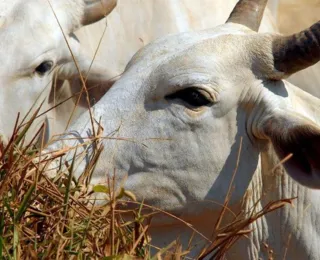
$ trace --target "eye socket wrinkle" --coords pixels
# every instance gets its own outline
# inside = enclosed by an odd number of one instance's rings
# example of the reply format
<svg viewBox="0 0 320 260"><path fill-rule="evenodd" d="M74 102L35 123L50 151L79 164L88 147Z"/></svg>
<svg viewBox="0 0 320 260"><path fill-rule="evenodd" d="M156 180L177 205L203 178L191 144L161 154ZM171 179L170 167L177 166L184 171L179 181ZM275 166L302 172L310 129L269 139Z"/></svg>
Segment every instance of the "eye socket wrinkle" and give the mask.
<svg viewBox="0 0 320 260"><path fill-rule="evenodd" d="M194 107L210 106L213 102L211 97L209 93L205 90L194 87L189 87L184 89L183 89L171 94L167 95L165 98L170 100L179 99L186 103L188 105Z"/></svg>

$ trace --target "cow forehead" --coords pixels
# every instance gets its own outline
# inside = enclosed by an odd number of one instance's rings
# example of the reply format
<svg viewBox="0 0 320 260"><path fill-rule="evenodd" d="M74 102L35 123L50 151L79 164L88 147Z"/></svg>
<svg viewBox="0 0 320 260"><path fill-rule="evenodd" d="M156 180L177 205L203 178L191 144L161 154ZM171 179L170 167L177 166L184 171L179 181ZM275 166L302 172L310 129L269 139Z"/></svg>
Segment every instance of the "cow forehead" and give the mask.
<svg viewBox="0 0 320 260"><path fill-rule="evenodd" d="M34 23L39 21L48 23L48 21L56 23L55 18L52 11L54 11L56 15L62 26L69 27L75 27L79 25L82 18L83 13L84 9L84 0L27 0L29 1L21 0L13 0L9 1L5 0L0 0L0 17L2 17L2 21L7 21L0 27L0 31L7 26L9 27L13 22L13 24L18 21L23 21L27 25Z"/></svg>
<svg viewBox="0 0 320 260"><path fill-rule="evenodd" d="M29 19L25 22L29 22L29 20L40 15L44 16L45 14L38 12L42 9L43 10L48 4L48 2L44 1L42 3L38 0L28 0L30 1L16 0L8 1L4 0L0 0L0 16L5 17L7 21L8 25L12 22L18 19Z"/></svg>
<svg viewBox="0 0 320 260"><path fill-rule="evenodd" d="M21 0L13 0L9 1L5 0L0 0L0 15L3 16L7 16L13 7L19 2L21 2Z"/></svg>
<svg viewBox="0 0 320 260"><path fill-rule="evenodd" d="M210 53L212 50L208 47L219 44L228 43L228 38L232 38L232 35L236 36L254 33L244 26L232 24L224 24L213 29L195 32L179 33L181 34L171 35L166 37L148 45L137 52L129 63L126 69L127 70L132 67L135 73L148 70L152 71L161 67L166 64L172 65L177 61L183 62L183 58L184 54L190 54L188 59L184 59L190 61L190 55L197 59L197 50L202 53L206 52ZM207 44L208 48L203 47ZM224 45L220 47L227 47Z"/></svg>
<svg viewBox="0 0 320 260"><path fill-rule="evenodd" d="M0 36L2 41L4 45L7 45L6 41L10 41L11 44L8 44L8 47L20 39L25 41L18 43L23 44L27 41L33 36L32 33L36 34L39 30L37 26L45 28L45 30L48 30L48 34L50 34L49 25L53 24L54 18L52 11L48 13L49 9L49 5L45 1L40 4L38 0L24 1L24 2L20 1L13 1L8 7L1 2L0 3L0 16L2 20L0 30Z"/></svg>
<svg viewBox="0 0 320 260"><path fill-rule="evenodd" d="M57 24L53 26L48 19L45 21L41 21L40 17L35 17L31 22L24 22L23 19L17 19L9 22L7 18L2 28L0 28L0 57L3 66L6 66L14 60L14 66L24 66L17 61L20 60L28 63L35 59L50 48L54 48L58 43L56 40L58 36L61 32Z"/></svg>
<svg viewBox="0 0 320 260"><path fill-rule="evenodd" d="M62 33L53 11L55 12L62 27L64 24L64 32L68 33L65 28L70 26L74 23L79 23L83 10L83 0L50 0L52 10L47 0L16 0L10 1L4 0L0 0L0 58L2 62L1 72L6 67L8 67L8 63L14 63L14 67L19 67L30 66L31 62L44 53L50 50L57 49L61 44L60 40L64 41Z"/></svg>

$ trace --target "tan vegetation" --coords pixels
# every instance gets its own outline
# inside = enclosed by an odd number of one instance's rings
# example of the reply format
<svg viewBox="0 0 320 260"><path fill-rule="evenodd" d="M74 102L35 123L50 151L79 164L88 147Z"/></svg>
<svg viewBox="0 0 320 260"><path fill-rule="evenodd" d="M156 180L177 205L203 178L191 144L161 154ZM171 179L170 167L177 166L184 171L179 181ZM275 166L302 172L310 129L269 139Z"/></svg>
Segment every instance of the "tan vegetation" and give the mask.
<svg viewBox="0 0 320 260"><path fill-rule="evenodd" d="M90 165L78 180L73 177L74 161L70 165L65 163L66 171L58 170L57 175L50 179L45 173L47 166L54 160L61 158L68 150L56 151L50 154L41 154L41 148L37 148L34 141L30 143L24 143L24 137L31 123L18 120L11 139L5 144L0 141L0 255L5 259L150 259L188 259L188 251L182 251L178 240L173 242L167 248L157 249L158 253L151 257L152 239L148 235L148 229L153 215L160 211L149 206L135 202L134 194L121 189L114 191L111 178L105 186L99 185L92 187L94 191L103 193L107 196L108 200L104 206L94 206L96 199L90 199L92 192L88 188L88 179L102 148L97 140L90 140L101 147L91 161ZM240 238L251 233L248 225L270 212L292 203L292 199L271 202L259 212L253 208L251 212L235 214L234 218L228 226L219 227L220 223L224 216L224 212L228 205L228 198L226 198L224 207L221 211L213 241L202 252L200 259L212 253L216 259L223 259L225 252ZM44 124L35 135L34 140L40 139ZM129 203L136 206L128 210L122 209ZM33 119L37 116L35 112Z"/></svg>

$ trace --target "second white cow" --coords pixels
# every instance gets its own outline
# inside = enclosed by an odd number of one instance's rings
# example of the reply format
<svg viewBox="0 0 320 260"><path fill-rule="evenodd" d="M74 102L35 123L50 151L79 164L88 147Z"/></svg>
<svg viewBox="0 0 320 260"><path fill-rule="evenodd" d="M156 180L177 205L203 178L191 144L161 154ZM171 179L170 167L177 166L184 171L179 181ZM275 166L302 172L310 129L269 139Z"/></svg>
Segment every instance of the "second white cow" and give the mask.
<svg viewBox="0 0 320 260"><path fill-rule="evenodd" d="M64 73L60 75L67 79L80 74L74 63L73 56L78 63L80 72L85 74L89 67L90 61L81 50L79 42L73 37L73 32L83 26L100 20L114 8L116 1L112 0L97 1L71 0L15 0L11 1L0 0L0 100L0 134L6 138L10 137L19 111L20 113L20 123L30 109L29 117L23 122L27 122L40 103L45 102L39 114L50 108L48 100L51 89L53 74L59 67L64 66ZM108 76L108 71L102 68L97 64L91 69L90 79L99 80ZM28 135L29 139L33 135L38 124L43 122L45 117L41 117L33 126Z"/></svg>

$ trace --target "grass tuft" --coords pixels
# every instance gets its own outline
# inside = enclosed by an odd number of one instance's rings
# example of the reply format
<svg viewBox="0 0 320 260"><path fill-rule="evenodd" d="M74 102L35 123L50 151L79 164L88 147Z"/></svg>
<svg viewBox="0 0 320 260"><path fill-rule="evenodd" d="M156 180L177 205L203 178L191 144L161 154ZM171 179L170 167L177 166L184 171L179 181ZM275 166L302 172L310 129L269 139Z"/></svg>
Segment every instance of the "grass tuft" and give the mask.
<svg viewBox="0 0 320 260"><path fill-rule="evenodd" d="M151 255L150 251L152 240L148 234L152 216L160 212L168 215L177 220L178 218L170 214L136 201L135 195L123 188L114 189L114 179L110 179L106 185L97 185L90 190L89 186L90 178L103 148L98 137L93 137L92 141L97 147L96 151L81 177L77 181L73 176L75 158L70 164L66 163L52 179L45 174L46 167L54 160L60 159L69 151L73 149L76 155L76 148L69 148L49 154L40 154L40 149L36 145L43 132L39 130L33 138L33 142L23 145L26 134L31 124L18 124L19 117L13 133L8 143L0 142L0 254L3 259L167 259L188 259L188 250L183 251L178 239L166 247L158 249L156 255ZM212 243L203 249L199 259L209 256L215 259L223 259L227 251L243 236L247 236L251 233L250 224L265 215L286 205L292 203L292 198L279 201L271 202L259 212L255 212L235 215L233 220L227 225L223 227L217 224ZM105 206L95 206L96 200L91 196L94 191L104 195L109 200ZM124 209L124 204L130 202L137 208ZM182 223L192 229L191 225L181 220ZM144 213L143 208L148 208L150 212ZM36 119L39 110L31 118ZM223 217L224 211L222 211L219 220ZM227 199L224 208L228 206Z"/></svg>

